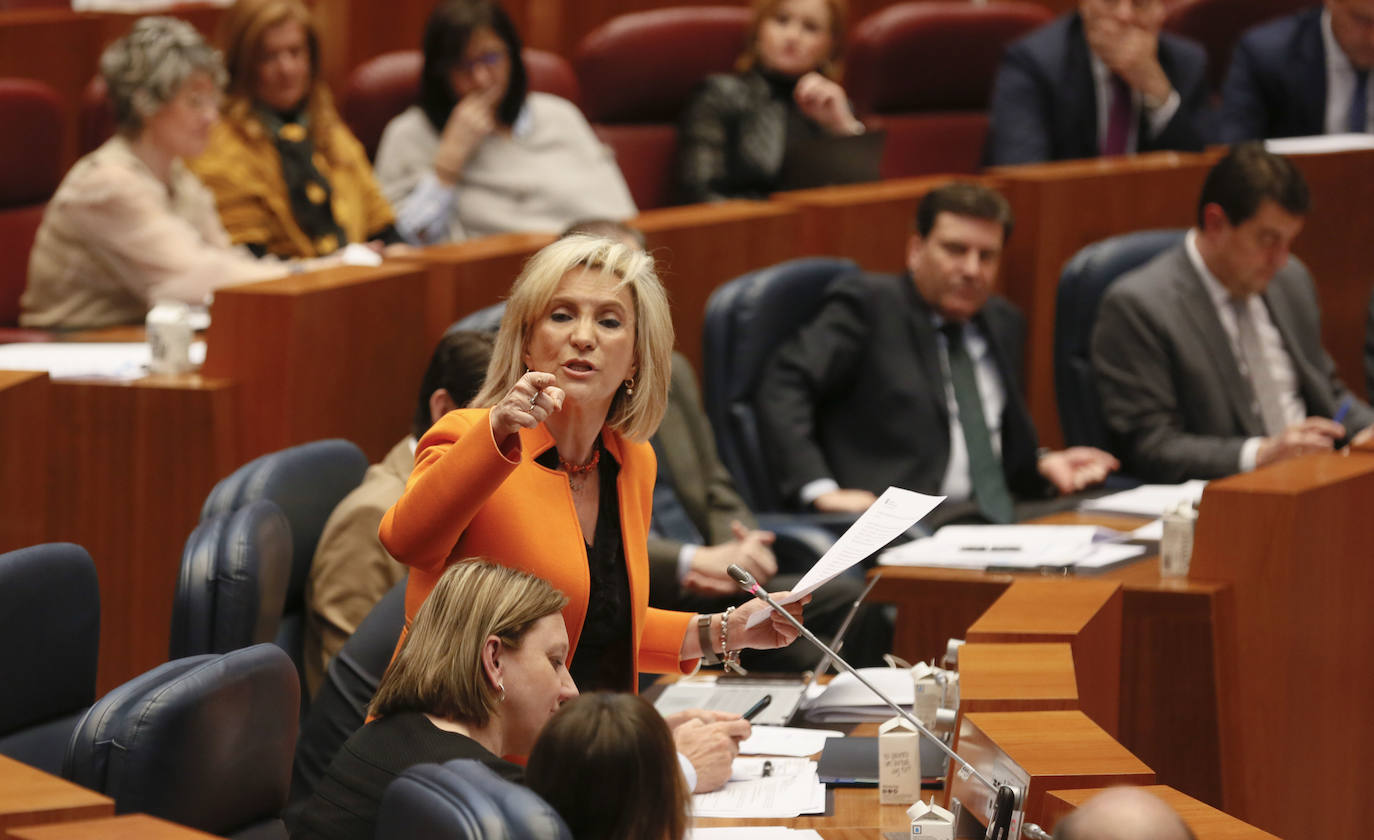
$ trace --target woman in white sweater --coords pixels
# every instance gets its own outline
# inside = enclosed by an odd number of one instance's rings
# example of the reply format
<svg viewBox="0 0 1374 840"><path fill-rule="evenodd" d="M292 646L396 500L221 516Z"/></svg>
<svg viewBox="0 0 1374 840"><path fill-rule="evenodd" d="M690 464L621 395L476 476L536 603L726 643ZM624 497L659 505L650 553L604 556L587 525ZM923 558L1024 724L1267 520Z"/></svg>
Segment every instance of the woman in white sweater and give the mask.
<svg viewBox="0 0 1374 840"><path fill-rule="evenodd" d="M432 12L424 34L424 63L419 102L391 121L381 139L374 172L397 213L397 230L414 244L428 244L512 231L559 231L576 220L591 217L625 220L637 213L630 193L609 149L598 140L576 106L556 96L529 92L518 36L507 14L493 0L441 0Z"/></svg>

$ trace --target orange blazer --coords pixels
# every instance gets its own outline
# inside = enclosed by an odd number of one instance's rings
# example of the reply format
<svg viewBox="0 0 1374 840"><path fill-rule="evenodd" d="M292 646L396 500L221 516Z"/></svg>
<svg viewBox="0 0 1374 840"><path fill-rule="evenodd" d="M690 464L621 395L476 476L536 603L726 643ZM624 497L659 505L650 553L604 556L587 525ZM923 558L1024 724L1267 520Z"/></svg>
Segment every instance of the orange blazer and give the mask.
<svg viewBox="0 0 1374 840"><path fill-rule="evenodd" d="M379 532L380 540L395 558L410 567L406 601L407 627L444 570L454 562L477 556L542 577L570 599L563 613L574 657L590 598L590 578L585 545L566 473L536 464L534 459L554 445L553 438L544 425L519 432L519 447L503 453L494 441L489 424L489 409L463 409L448 413L425 434L417 446L415 466L403 497L385 514ZM682 661L678 657L692 614L648 608L649 574L646 542L657 463L651 446L633 443L607 428L601 433L606 452L621 464L617 484L624 554L630 587L635 672L690 672L696 660Z"/></svg>

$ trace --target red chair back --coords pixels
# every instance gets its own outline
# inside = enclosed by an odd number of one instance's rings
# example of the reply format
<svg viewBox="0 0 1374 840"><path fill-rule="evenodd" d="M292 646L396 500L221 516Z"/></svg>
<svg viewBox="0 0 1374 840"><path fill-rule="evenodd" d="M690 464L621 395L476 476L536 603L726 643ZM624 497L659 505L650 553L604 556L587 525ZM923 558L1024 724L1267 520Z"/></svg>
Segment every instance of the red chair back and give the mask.
<svg viewBox="0 0 1374 840"><path fill-rule="evenodd" d="M983 5L936 0L895 4L866 17L855 26L848 43L845 88L862 117L880 116L888 133L882 166L884 178L943 172L976 172L987 130L987 109L996 71L1007 44L1052 19L1053 14L1042 4L1014 0Z"/></svg>
<svg viewBox="0 0 1374 840"><path fill-rule="evenodd" d="M1171 7L1163 25L1165 30L1196 41L1207 51L1209 84L1212 91L1219 92L1225 77L1234 44L1245 30L1262 22L1298 11L1313 4L1312 0L1186 0Z"/></svg>
<svg viewBox="0 0 1374 840"><path fill-rule="evenodd" d="M61 100L58 94L46 85L30 79L0 79L0 153L0 326L17 325L20 297L26 285L28 259L45 204L57 188L62 176L60 139L63 135L64 123Z"/></svg>
<svg viewBox="0 0 1374 840"><path fill-rule="evenodd" d="M88 83L83 90L80 104L78 132L79 153L83 155L95 150L115 133L116 129L114 110L109 101L107 87L103 78L97 73Z"/></svg>

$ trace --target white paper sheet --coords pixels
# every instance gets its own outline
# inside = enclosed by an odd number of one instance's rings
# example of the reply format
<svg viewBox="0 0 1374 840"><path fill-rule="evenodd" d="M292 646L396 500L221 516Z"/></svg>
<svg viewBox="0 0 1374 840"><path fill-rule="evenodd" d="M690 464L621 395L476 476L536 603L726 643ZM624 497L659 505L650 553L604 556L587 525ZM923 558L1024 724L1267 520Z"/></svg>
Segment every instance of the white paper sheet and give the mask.
<svg viewBox="0 0 1374 840"><path fill-rule="evenodd" d="M828 738L844 736L841 731L758 725L752 727L751 736L739 744L740 755L760 755L805 757L820 752Z"/></svg>
<svg viewBox="0 0 1374 840"><path fill-rule="evenodd" d="M809 813L824 813L826 786L818 781L815 761L792 758L761 759L755 758L737 758L733 764L731 779L719 791L693 795L692 812L694 817L751 818L787 818ZM771 762L772 775L763 776L764 760Z"/></svg>
<svg viewBox="0 0 1374 840"><path fill-rule="evenodd" d="M1207 482L1203 480L1192 480L1181 484L1171 485L1149 484L1089 500L1080 505L1080 510L1152 517L1162 517L1166 510L1174 508L1183 502L1199 503Z"/></svg>
<svg viewBox="0 0 1374 840"><path fill-rule="evenodd" d="M118 381L131 381L147 375L150 358L149 346L144 342L130 342L112 343L87 342L48 343L38 342L0 345L0 369L47 371L52 379L102 379ZM193 364L199 365L204 362L206 350L205 341L194 341L190 348L190 357Z"/></svg>
<svg viewBox="0 0 1374 840"><path fill-rule="evenodd" d="M807 572L787 597L775 599L781 606L795 602L874 553L919 521L944 500L944 496L931 496L890 486ZM755 613L745 626L752 627L767 619L772 611L765 610Z"/></svg>
<svg viewBox="0 0 1374 840"><path fill-rule="evenodd" d="M697 827L689 829L686 835L686 840L822 840L821 834L812 829L794 829L783 826L731 826L729 827Z"/></svg>
<svg viewBox="0 0 1374 840"><path fill-rule="evenodd" d="M1274 154L1287 155L1321 154L1374 148L1374 136L1364 133L1343 133L1338 134L1269 139L1264 142L1266 150Z"/></svg>

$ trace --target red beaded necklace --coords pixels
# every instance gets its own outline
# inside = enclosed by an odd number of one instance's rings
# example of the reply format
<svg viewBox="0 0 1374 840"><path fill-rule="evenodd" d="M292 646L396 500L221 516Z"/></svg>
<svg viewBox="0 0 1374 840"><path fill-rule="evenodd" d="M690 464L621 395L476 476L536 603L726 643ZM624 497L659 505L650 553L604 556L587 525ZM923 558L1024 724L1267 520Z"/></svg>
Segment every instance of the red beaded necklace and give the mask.
<svg viewBox="0 0 1374 840"><path fill-rule="evenodd" d="M584 465L575 464L559 456L559 467L568 474L571 489L575 491L580 490L584 483L587 475L598 465L601 452L600 447L595 447L590 461Z"/></svg>

